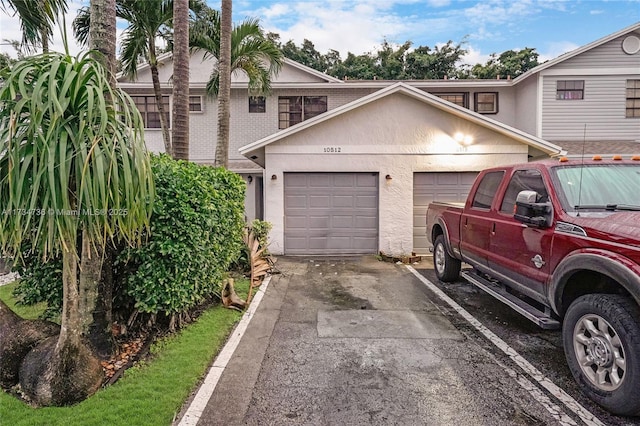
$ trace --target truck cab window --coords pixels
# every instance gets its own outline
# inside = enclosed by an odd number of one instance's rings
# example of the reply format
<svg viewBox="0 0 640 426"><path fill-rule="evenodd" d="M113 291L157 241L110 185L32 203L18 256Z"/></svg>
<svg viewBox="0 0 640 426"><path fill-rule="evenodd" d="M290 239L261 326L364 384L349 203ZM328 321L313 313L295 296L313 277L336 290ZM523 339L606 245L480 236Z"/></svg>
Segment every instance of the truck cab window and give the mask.
<svg viewBox="0 0 640 426"><path fill-rule="evenodd" d="M514 210L514 207L518 193L524 190L529 190L537 192L539 195L537 202L545 202L549 200L548 193L544 184L541 174L538 170L521 170L515 171L506 190L501 206L500 211L506 213L513 214Z"/></svg>
<svg viewBox="0 0 640 426"><path fill-rule="evenodd" d="M484 176L479 184L474 196L472 204L473 208L490 209L493 200L504 174L503 170L498 172L494 172L488 173Z"/></svg>

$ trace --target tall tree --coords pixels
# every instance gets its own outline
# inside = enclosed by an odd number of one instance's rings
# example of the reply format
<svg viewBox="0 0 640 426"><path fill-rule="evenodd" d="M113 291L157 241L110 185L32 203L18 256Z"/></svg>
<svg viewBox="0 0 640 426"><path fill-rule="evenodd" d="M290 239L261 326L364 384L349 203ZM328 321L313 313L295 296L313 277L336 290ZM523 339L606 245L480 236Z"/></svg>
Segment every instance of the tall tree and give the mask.
<svg viewBox="0 0 640 426"><path fill-rule="evenodd" d="M82 325L82 334L88 338L94 351L102 357L107 357L113 352L114 346L111 330L113 320L112 313L113 287L112 273L113 255L112 245L108 242L104 244L98 241L93 241L91 235L86 229L82 229L81 263L79 289L79 313ZM93 59L102 65L106 72L109 90L104 93L107 98L116 89L115 70L116 21L115 0L91 0L90 4L91 22L89 32L89 46L93 55Z"/></svg>
<svg viewBox="0 0 640 426"><path fill-rule="evenodd" d="M264 34L257 19L247 19L233 28L231 38L231 73L240 72L245 73L249 80L249 92L254 95L265 94L270 91L271 79L280 69L284 61L284 57L274 40ZM220 54L220 13L216 10L209 8L200 15L198 19L193 22L190 31L190 45L192 49L202 49L205 53L205 58L213 58L217 61ZM220 72L219 67L215 65L207 85L207 92L214 97L218 95L220 84Z"/></svg>
<svg viewBox="0 0 640 426"><path fill-rule="evenodd" d="M220 45L218 59L219 89L218 96L218 126L214 165L228 167L228 155L230 139L230 106L231 84L231 64L232 48L231 44L232 28L232 0L222 0L221 5L220 34Z"/></svg>
<svg viewBox="0 0 640 426"><path fill-rule="evenodd" d="M48 42L53 33L52 30L58 16L67 11L67 4L66 0L38 0L34 7L34 0L0 0L0 9L9 14L18 15L20 19L23 38L22 43L32 51L39 46L43 48L43 51L48 51Z"/></svg>
<svg viewBox="0 0 640 426"><path fill-rule="evenodd" d="M124 73L131 78L135 79L141 58L148 63L151 73L154 94L158 110L165 149L167 153L172 154L172 148L167 119L168 114L162 101L162 92L159 79L157 54L158 48L156 39L163 39L170 43L170 24L173 18L173 0L116 0L116 16L128 22L128 26L125 30L121 48L121 59ZM82 8L74 21L74 30L76 37L81 43L86 44L88 40L90 24L92 17L88 8Z"/></svg>
<svg viewBox="0 0 640 426"><path fill-rule="evenodd" d="M174 158L178 159L189 160L189 0L174 0L173 15L174 38L173 55L173 83L172 138L173 154Z"/></svg>
<svg viewBox="0 0 640 426"><path fill-rule="evenodd" d="M107 72L98 62L86 55L77 59L61 54L49 54L30 57L16 63L5 76L0 92L0 196L4 207L15 213L0 216L0 251L19 257L25 243L47 258L61 253L63 261L63 306L60 335L52 340L46 340L31 351L23 363L20 377L22 389L35 402L41 405L60 405L73 403L83 399L99 388L103 377L101 365L84 344L78 272L80 254L77 238L81 231L87 235L90 242L104 246L108 239L121 238L133 244L139 241L140 231L148 226L152 207L148 201L153 197L153 180L143 138L141 118L129 96L111 89Z"/></svg>
<svg viewBox="0 0 640 426"><path fill-rule="evenodd" d="M284 61L284 57L274 40L265 35L256 19L248 19L233 28L230 35L230 48L229 71L223 71L221 57L223 35L221 13L209 8L200 15L198 19L193 22L190 31L190 45L192 49L202 49L205 53L205 58L214 58L217 62L206 85L209 96L218 96L218 137L216 147L215 162L217 166L227 166L228 162L229 136L229 119L224 122L224 117L228 116L229 100L224 100L222 94L222 77L228 75L229 79L228 83L230 92L231 73L242 72L249 78L248 86L250 95L266 94L270 91L272 78L280 69ZM221 117L223 121L221 126Z"/></svg>

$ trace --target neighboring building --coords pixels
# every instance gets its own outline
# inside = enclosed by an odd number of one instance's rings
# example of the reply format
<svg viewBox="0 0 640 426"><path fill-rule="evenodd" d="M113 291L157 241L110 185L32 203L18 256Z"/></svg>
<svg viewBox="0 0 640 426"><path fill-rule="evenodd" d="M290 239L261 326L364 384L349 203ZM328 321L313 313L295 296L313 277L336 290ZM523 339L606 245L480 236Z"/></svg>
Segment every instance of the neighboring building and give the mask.
<svg viewBox="0 0 640 426"><path fill-rule="evenodd" d="M315 255L378 253L397 255L428 251L423 214L430 200L463 201L475 174L485 167L566 154L597 153L640 153L640 85L640 23L547 62L513 80L342 81L288 60L273 82L270 96L253 98L248 95L246 77L235 73L232 80L230 169L241 174L247 183L246 219L261 218L273 224L270 250L274 253ZM217 124L216 103L205 95L204 88L213 65L195 54L191 61L192 112L190 134L190 159L207 165L213 162ZM145 137L150 150L162 151L163 147L148 68L141 66L136 83L120 78L118 83L135 98L147 122ZM166 55L159 75L170 107L171 56Z"/></svg>

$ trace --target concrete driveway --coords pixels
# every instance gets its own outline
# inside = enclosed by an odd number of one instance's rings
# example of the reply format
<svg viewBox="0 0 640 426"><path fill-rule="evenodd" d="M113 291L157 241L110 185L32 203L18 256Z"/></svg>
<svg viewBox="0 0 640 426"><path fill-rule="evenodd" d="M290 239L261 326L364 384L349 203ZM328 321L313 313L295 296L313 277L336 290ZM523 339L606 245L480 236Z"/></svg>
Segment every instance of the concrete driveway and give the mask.
<svg viewBox="0 0 640 426"><path fill-rule="evenodd" d="M282 274L273 276L264 298L220 379L199 421L198 425L286 425L290 424L325 425L397 424L402 425L512 425L559 424L557 420L518 383L521 377L508 366L509 359L496 352L465 323L455 319L405 266L382 262L371 256L350 258L279 258L277 265Z"/></svg>

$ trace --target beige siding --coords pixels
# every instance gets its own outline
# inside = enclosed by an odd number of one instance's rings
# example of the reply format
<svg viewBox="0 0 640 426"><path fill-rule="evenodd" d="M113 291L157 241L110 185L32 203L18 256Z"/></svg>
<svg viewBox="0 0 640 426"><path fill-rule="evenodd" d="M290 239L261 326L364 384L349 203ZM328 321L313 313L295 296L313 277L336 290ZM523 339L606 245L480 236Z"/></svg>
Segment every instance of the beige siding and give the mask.
<svg viewBox="0 0 640 426"><path fill-rule="evenodd" d="M596 76L572 76L544 76L543 95L543 127L542 138L551 141L572 141L585 139L585 124L586 126L586 140L615 141L640 140L640 120L636 119L625 118L625 87L627 79L640 78L640 75ZM558 80L584 80L584 100L556 100L556 84Z"/></svg>
<svg viewBox="0 0 640 426"><path fill-rule="evenodd" d="M640 54L629 55L623 52L622 47L623 40L630 34L640 37L640 32L627 34L596 47L574 57L561 62L552 67L556 70L586 68L602 68L608 70L619 68L634 68L640 71Z"/></svg>

